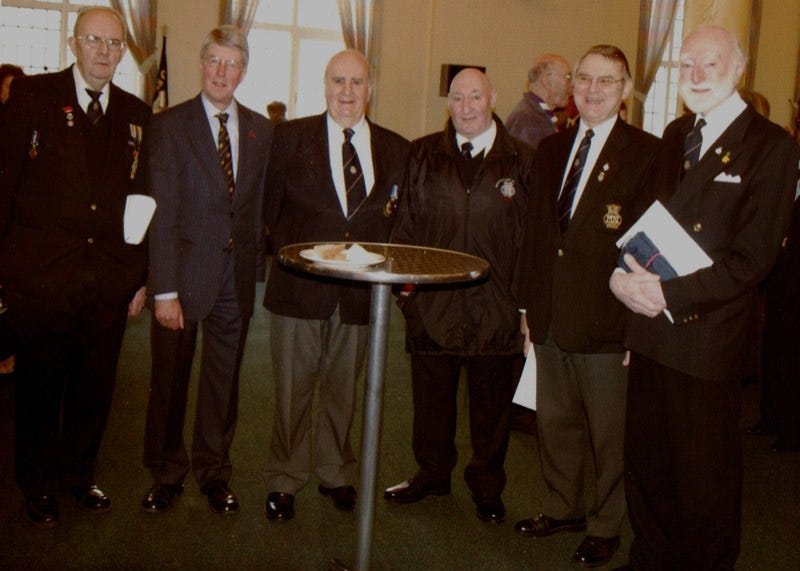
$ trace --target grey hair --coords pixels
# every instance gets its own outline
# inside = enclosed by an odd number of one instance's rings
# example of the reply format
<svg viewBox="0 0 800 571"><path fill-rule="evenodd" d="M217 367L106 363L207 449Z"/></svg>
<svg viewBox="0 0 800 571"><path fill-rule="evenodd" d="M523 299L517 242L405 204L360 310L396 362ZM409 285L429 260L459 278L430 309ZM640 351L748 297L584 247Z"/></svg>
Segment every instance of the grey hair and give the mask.
<svg viewBox="0 0 800 571"><path fill-rule="evenodd" d="M247 38L243 31L238 27L231 25L223 25L210 31L204 39L201 48L200 57L204 58L210 46L214 44L239 50L242 56L243 64L246 68L249 60L249 48Z"/></svg>

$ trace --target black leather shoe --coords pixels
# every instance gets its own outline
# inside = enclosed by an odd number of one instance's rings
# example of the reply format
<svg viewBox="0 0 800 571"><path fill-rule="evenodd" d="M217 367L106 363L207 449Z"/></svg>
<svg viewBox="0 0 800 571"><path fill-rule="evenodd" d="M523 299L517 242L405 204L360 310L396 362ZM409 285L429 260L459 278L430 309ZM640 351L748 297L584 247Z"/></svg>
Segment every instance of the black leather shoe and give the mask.
<svg viewBox="0 0 800 571"><path fill-rule="evenodd" d="M432 484L423 482L419 477L415 476L408 480L385 490L384 497L387 501L398 503L411 503L420 501L429 495L446 495L450 494L451 488L449 480Z"/></svg>
<svg viewBox="0 0 800 571"><path fill-rule="evenodd" d="M159 484L151 487L147 492L142 501L142 506L147 512L154 513L161 513L170 509L176 496L182 493L184 489L183 484Z"/></svg>
<svg viewBox="0 0 800 571"><path fill-rule="evenodd" d="M216 480L204 486L201 491L207 496L209 509L218 514L227 514L237 512L239 508L239 504L238 499L234 492L228 487L227 483L221 480Z"/></svg>
<svg viewBox="0 0 800 571"><path fill-rule="evenodd" d="M767 422L762 419L753 425L745 428L745 433L751 435L771 435L776 433L777 431L776 427L771 423Z"/></svg>
<svg viewBox="0 0 800 571"><path fill-rule="evenodd" d="M516 523L514 528L517 533L527 537L545 537L558 532L567 531L574 532L586 530L586 521L585 517L580 518L559 520L540 513L539 515L533 518L522 520Z"/></svg>
<svg viewBox="0 0 800 571"><path fill-rule="evenodd" d="M42 496L34 496L26 498L26 517L31 524L41 529L52 528L58 525L60 516L58 502L56 497L48 495Z"/></svg>
<svg viewBox="0 0 800 571"><path fill-rule="evenodd" d="M294 515L294 495L286 493L274 492L268 493L266 504L266 515L268 519L275 521L287 521L292 519Z"/></svg>
<svg viewBox="0 0 800 571"><path fill-rule="evenodd" d="M353 486L343 486L332 488L325 487L320 484L318 487L319 492L324 495L332 497L334 505L337 509L345 511L353 511L356 505L357 493Z"/></svg>
<svg viewBox="0 0 800 571"><path fill-rule="evenodd" d="M496 524L502 523L505 518L505 507L501 499L494 499L496 500L476 502L477 506L477 516L479 520L489 523Z"/></svg>
<svg viewBox="0 0 800 571"><path fill-rule="evenodd" d="M610 561L620 545L620 538L617 536L610 538L604 538L593 536L586 536L572 557L571 563L588 568L600 567L606 564Z"/></svg>
<svg viewBox="0 0 800 571"><path fill-rule="evenodd" d="M106 494L95 485L81 486L72 488L71 492L80 507L88 512L97 513L103 513L111 510L111 500Z"/></svg>

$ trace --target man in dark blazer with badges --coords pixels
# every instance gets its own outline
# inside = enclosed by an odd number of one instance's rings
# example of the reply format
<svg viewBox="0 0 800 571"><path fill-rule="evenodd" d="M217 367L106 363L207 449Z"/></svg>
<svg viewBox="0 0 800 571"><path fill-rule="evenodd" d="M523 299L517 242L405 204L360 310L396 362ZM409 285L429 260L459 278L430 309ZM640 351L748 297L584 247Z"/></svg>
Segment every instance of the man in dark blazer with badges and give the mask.
<svg viewBox="0 0 800 571"><path fill-rule="evenodd" d="M667 126L651 183L649 200L658 199L712 260L711 266L663 282L626 256L631 273L616 270L609 281L614 294L634 312L626 337L626 346L631 350L625 444L625 489L634 536L629 563L636 569L733 569L740 549L742 480L743 476L740 423L741 381L754 361L748 357L758 331L759 310L757 288L772 267L788 224L797 177L798 147L781 128L757 114L735 91L744 71L745 58L734 35L721 27L705 27L685 37L680 54L679 94L692 112Z"/></svg>
<svg viewBox="0 0 800 571"><path fill-rule="evenodd" d="M586 531L587 535L572 557L572 562L592 568L607 563L619 546L619 534L626 512L622 472L622 459L627 377L622 343L626 310L607 288L608 272L615 267L618 253L615 242L638 217L636 202L657 151L658 139L618 119L619 107L633 87L625 53L615 46L599 45L590 49L579 61L574 80L574 99L581 116L578 125L544 140L536 153L524 248L520 263L520 305L525 311L520 320L537 359L537 409L541 468L548 491L539 516L517 522L515 530L524 536L543 537L562 531ZM586 505L585 472L596 469L595 505Z"/></svg>
<svg viewBox="0 0 800 571"><path fill-rule="evenodd" d="M221 26L206 35L199 55L203 89L197 97L154 116L148 178L151 191L158 204L150 235L149 294L154 295L151 339L152 371L145 440L144 462L155 480L141 503L146 511L164 512L183 489L183 480L191 470L214 513L230 513L238 510L238 499L229 486L232 470L229 451L236 427L240 365L254 302L256 281L263 271L264 255L260 216L267 159L273 131L267 119L235 101L234 92L246 74L249 50L245 34L235 26ZM202 323L203 343L191 459L184 444L183 431L188 387L198 331Z"/></svg>
<svg viewBox="0 0 800 571"><path fill-rule="evenodd" d="M69 45L77 63L62 72L15 79L0 125L0 278L8 294L10 323L17 336L15 477L26 499L26 516L36 527L54 527L59 521L58 493L68 489L82 508L95 513L109 511L112 500L95 485L95 464L111 401L127 314L139 313L144 303L146 247L124 242L123 219L127 195L144 193L143 145L150 109L143 102L110 83L125 50L125 27L118 13L105 7L80 10Z"/></svg>
<svg viewBox="0 0 800 571"><path fill-rule="evenodd" d="M294 514L294 496L309 481L313 466L319 480L319 492L330 497L338 510L354 510L356 499L355 481L356 465L348 437L355 407L355 385L363 367L369 327L370 293L369 285L344 282L288 270L274 258L263 304L270 312L270 338L276 395L276 406L265 475L267 489L266 516L271 520L290 520ZM303 242L388 242L402 185L410 145L404 138L365 119L365 112L372 88L369 64L360 52L344 51L334 55L326 67L324 80L327 110L324 114L287 122L277 127L267 175L264 215L273 253L288 244ZM319 392L317 416L312 420L312 401L316 384ZM311 442L312 422L316 422L314 454Z"/></svg>

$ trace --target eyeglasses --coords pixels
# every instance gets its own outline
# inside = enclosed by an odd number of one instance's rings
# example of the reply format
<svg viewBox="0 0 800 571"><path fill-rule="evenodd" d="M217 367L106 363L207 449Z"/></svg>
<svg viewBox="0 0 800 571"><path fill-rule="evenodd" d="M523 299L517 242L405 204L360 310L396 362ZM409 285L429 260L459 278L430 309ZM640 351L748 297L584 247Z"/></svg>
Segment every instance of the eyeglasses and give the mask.
<svg viewBox="0 0 800 571"><path fill-rule="evenodd" d="M231 59L224 59L217 56L208 56L203 59L203 63L208 67L218 67L224 65L228 68L239 70L244 69L244 64L239 61Z"/></svg>
<svg viewBox="0 0 800 571"><path fill-rule="evenodd" d="M602 76L597 78L584 74L578 74L574 79L576 85L585 88L590 87L595 80L600 88L609 88L620 82L625 81L625 78L616 79L611 76Z"/></svg>
<svg viewBox="0 0 800 571"><path fill-rule="evenodd" d="M94 50L99 49L104 43L110 51L120 51L125 45L125 41L116 38L106 39L90 34L88 35L83 35L75 36L75 38L85 41L90 48Z"/></svg>

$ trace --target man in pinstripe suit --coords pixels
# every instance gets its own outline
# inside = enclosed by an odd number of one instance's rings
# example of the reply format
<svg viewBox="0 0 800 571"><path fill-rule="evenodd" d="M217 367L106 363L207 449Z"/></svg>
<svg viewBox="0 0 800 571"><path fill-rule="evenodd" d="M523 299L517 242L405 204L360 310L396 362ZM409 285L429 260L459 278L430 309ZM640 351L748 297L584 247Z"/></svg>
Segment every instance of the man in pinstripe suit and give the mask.
<svg viewBox="0 0 800 571"><path fill-rule="evenodd" d="M239 370L249 322L253 310L256 276L263 275L260 220L265 171L273 128L264 117L237 103L233 93L246 74L249 47L244 33L234 26L223 26L208 33L203 43L200 56L203 89L197 97L155 116L148 176L151 191L158 205L150 233L149 293L154 296L151 342L152 370L143 462L152 472L154 483L141 502L145 510L158 513L170 508L191 469L212 510L218 514L238 511L238 499L228 485L232 470L229 452L237 419ZM187 391L199 324L203 327L202 357L191 456L187 453L183 438Z"/></svg>

